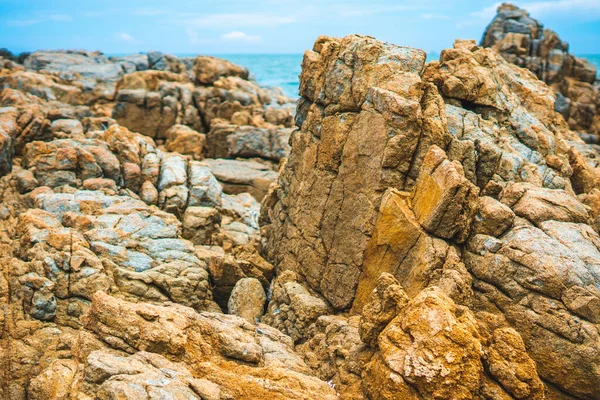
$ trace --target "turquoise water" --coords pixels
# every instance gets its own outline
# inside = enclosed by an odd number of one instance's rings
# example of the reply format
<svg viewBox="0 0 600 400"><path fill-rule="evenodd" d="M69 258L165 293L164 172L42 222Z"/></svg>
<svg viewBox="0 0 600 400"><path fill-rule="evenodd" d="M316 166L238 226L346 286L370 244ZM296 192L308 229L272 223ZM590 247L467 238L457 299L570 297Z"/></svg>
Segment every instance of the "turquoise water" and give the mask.
<svg viewBox="0 0 600 400"><path fill-rule="evenodd" d="M263 86L274 86L282 88L285 94L294 98L298 97L298 89L299 83L298 76L301 70L302 55L243 55L239 54L225 55L222 54L217 56L247 67L251 73L251 77ZM594 64L600 72L600 55L580 55L580 57L584 57ZM439 58L439 53L432 53L427 55L427 61L435 60Z"/></svg>
<svg viewBox="0 0 600 400"><path fill-rule="evenodd" d="M215 54L216 57L224 58L249 69L252 78L262 86L276 87L280 87L286 95L294 98L298 97L299 78L298 77L301 71L302 54ZM600 72L600 54L593 55L578 55L584 57L597 66ZM427 57L428 62L439 58L439 53L430 53ZM184 57L195 56L191 54L177 54L177 56Z"/></svg>
<svg viewBox="0 0 600 400"><path fill-rule="evenodd" d="M579 55L577 56L585 58L587 59L593 64L596 66L598 71L600 72L600 54L587 54L582 55Z"/></svg>
<svg viewBox="0 0 600 400"><path fill-rule="evenodd" d="M298 98L299 77L303 55L299 54L254 55L232 54L220 54L216 56L230 61L248 68L250 72L250 77L262 86L276 87L280 87L286 95L294 98Z"/></svg>

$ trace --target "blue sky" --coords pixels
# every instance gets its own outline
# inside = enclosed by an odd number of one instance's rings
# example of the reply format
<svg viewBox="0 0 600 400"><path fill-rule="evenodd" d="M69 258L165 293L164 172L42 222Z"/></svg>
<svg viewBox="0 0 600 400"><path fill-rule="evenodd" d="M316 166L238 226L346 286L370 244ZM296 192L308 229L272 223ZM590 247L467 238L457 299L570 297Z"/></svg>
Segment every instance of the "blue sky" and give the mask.
<svg viewBox="0 0 600 400"><path fill-rule="evenodd" d="M454 38L473 38L479 40L484 29L495 13L497 1L449 0L219 0L172 0L168 1L80 0L74 1L0 0L0 47L6 47L16 52L40 49L82 48L110 53L128 53L154 49L177 54L193 53L225 54L230 53L300 53L309 48L319 35L342 36L352 33L368 34L393 43L421 48L429 52L435 52L452 45ZM600 53L600 0L526 0L516 2L571 44L571 52L578 54Z"/></svg>

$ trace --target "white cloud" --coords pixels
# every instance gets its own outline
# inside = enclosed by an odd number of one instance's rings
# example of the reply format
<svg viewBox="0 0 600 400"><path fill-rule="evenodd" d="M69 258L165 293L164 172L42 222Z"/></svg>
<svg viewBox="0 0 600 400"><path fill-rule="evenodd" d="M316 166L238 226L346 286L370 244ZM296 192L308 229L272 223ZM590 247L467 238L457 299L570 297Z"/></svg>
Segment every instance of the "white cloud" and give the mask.
<svg viewBox="0 0 600 400"><path fill-rule="evenodd" d="M124 32L117 32L119 33L115 33L115 37L117 40L118 41L132 44L137 43L137 41L133 36L128 33Z"/></svg>
<svg viewBox="0 0 600 400"><path fill-rule="evenodd" d="M7 24L13 26L29 26L45 22L68 22L73 20L71 16L62 14L51 14L41 17L22 20L11 20L7 21Z"/></svg>
<svg viewBox="0 0 600 400"><path fill-rule="evenodd" d="M261 37L258 35L249 35L244 32L238 31L234 31L221 35L221 38L225 40L232 40L241 41L252 42L256 42L261 40Z"/></svg>

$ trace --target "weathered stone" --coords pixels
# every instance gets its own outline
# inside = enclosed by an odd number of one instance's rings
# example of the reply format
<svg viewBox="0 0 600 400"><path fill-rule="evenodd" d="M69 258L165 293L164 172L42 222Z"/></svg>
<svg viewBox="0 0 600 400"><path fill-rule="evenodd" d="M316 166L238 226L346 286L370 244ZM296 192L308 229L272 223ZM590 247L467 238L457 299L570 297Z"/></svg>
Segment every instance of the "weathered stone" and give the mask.
<svg viewBox="0 0 600 400"><path fill-rule="evenodd" d="M490 197L486 196L479 197L479 204L477 208L477 214L475 215L472 230L473 234L480 234L497 237L501 236L513 223L515 218L515 214L509 207Z"/></svg>
<svg viewBox="0 0 600 400"><path fill-rule="evenodd" d="M213 242L213 235L217 233L219 229L221 218L220 214L216 209L208 207L188 207L183 216L183 230L182 234L183 238L190 240L195 244L209 244Z"/></svg>
<svg viewBox="0 0 600 400"><path fill-rule="evenodd" d="M556 111L560 112L568 122L571 129L591 132L598 135L599 131L598 118L593 118L598 112L597 106L598 86L592 86L597 76L596 67L586 60L569 54L568 44L562 41L555 32L548 29L543 29L543 25L535 19L531 18L528 12L512 4L504 3L498 7L497 14L485 31L481 42L482 46L491 47L504 57L507 61L530 70L540 79L552 86L557 93L557 100L555 106Z"/></svg>
<svg viewBox="0 0 600 400"><path fill-rule="evenodd" d="M440 123L425 127L418 115L436 115L444 120L442 100L430 85L423 84L419 76L425 61L424 53L418 50L390 45L367 37L350 36L344 39L320 38L313 50L305 54L300 90L301 95L296 118L301 130L292 136L292 152L280 175L281 185L285 190L276 189L270 193L273 198L264 200L273 205L270 218L263 218L268 233L262 250L267 259L282 269L290 269L303 276L311 287L319 291L338 309L351 305L361 271L367 244L372 233L383 191L388 186L412 188L429 143L444 146L448 139Z"/></svg>
<svg viewBox="0 0 600 400"><path fill-rule="evenodd" d="M230 76L237 76L247 80L249 74L248 70L225 60L219 59L214 57L200 56L195 59L194 65L195 79L200 84L212 84L220 78Z"/></svg>
<svg viewBox="0 0 600 400"><path fill-rule="evenodd" d="M16 172L12 175L16 178L16 184L17 188L20 193L25 193L31 191L37 187L38 187L39 183L32 172L26 169L22 169Z"/></svg>
<svg viewBox="0 0 600 400"><path fill-rule="evenodd" d="M258 157L278 161L289 154L289 147L288 143L292 128L274 128L268 129L244 125L240 126L228 124L214 124L207 136L208 157L215 158L231 158L242 157L247 158Z"/></svg>
<svg viewBox="0 0 600 400"><path fill-rule="evenodd" d="M443 151L436 146L432 146L425 157L416 185L409 199L413 211L417 220L426 231L436 236L446 239L452 239L463 243L469 233L470 224L476 209L479 189L465 178L461 163L448 161Z"/></svg>
<svg viewBox="0 0 600 400"><path fill-rule="evenodd" d="M210 169L216 178L221 182L224 192L229 194L250 193L259 201L263 199L267 192L269 187L277 178L277 173L271 169L268 165L252 161L231 160L223 159L207 159L203 161Z"/></svg>
<svg viewBox="0 0 600 400"><path fill-rule="evenodd" d="M242 278L235 284L228 302L228 310L229 314L237 315L245 319L251 323L257 323L263 314L267 298L261 283L256 278Z"/></svg>
<svg viewBox="0 0 600 400"><path fill-rule="evenodd" d="M296 347L298 352L303 355L305 361L320 379L326 381L334 388L341 398L355 400L361 400L365 399L361 385L361 374L363 370L363 365L367 363L372 356L373 351L365 346L358 333L358 316L347 318L343 316L325 315L318 318L316 322L311 326L307 334L308 341Z"/></svg>
<svg viewBox="0 0 600 400"><path fill-rule="evenodd" d="M525 184L513 184L506 187L500 194L500 200L505 204L512 208L516 215L525 218L537 226L547 220L568 222L585 223L589 221L589 215L584 205L579 202L577 198L562 190L556 190L532 187Z"/></svg>
<svg viewBox="0 0 600 400"><path fill-rule="evenodd" d="M394 393L401 394L408 399L431 398L449 398L464 399L473 398L480 388L483 352L475 318L469 310L458 307L436 287L426 289L408 303L401 313L385 328L379 337L378 342L380 357L374 357L371 363L363 373L367 394L373 398L394 398Z"/></svg>
<svg viewBox="0 0 600 400"><path fill-rule="evenodd" d="M371 295L361 312L362 316L360 321L359 330L361 340L372 347L376 347L379 334L388 324L394 318L401 312L408 302L408 297L399 283L393 276L387 273L382 273L377 280L376 286Z"/></svg>
<svg viewBox="0 0 600 400"><path fill-rule="evenodd" d="M139 373L166 372L165 367L172 365L165 360L184 361L193 374L178 374L180 380L195 378L212 382L213 392L217 387L223 392L234 398L247 399L266 396L275 399L332 399L336 397L334 391L324 382L307 374L308 369L301 359L293 353L293 345L290 339L276 330L265 325L254 325L236 316L211 313L196 313L191 309L177 305L163 307L129 303L115 299L100 292L95 295L85 328L115 348L124 351L143 351L131 360L114 363L112 376L120 367L135 373L136 368L142 369ZM89 380L110 390L117 389L106 384L120 381L113 379L104 380L107 373L90 365L87 369ZM158 369L145 367L134 361L155 358L158 362L149 362ZM200 335L193 332L204 332L209 333ZM131 390L136 385L127 385ZM146 356L144 351L152 353Z"/></svg>
<svg viewBox="0 0 600 400"><path fill-rule="evenodd" d="M272 285L271 294L271 299L268 305L267 311L261 320L264 323L275 327L290 336L295 341L299 341L306 336L308 330L313 323L322 315L330 314L331 310L328 304L321 298L316 295L312 294L300 283L296 281L297 277L292 271L286 271L275 279Z"/></svg>
<svg viewBox="0 0 600 400"><path fill-rule="evenodd" d="M545 399L545 394L544 386L537 373L535 362L528 355L522 339L516 331L510 328L503 328L494 331L492 339L485 361L490 372L511 395L519 399Z"/></svg>
<svg viewBox="0 0 600 400"><path fill-rule="evenodd" d="M175 125L165 132L166 140L165 146L168 151L192 156L194 159L199 160L203 158L206 136L203 134L199 133L188 127L183 125Z"/></svg>

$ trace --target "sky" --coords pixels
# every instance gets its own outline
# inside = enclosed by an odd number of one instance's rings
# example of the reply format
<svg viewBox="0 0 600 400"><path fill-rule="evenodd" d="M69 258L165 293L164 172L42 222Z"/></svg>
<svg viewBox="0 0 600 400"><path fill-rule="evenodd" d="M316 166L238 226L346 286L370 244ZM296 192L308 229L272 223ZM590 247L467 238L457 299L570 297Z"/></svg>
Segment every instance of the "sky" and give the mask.
<svg viewBox="0 0 600 400"><path fill-rule="evenodd" d="M341 36L353 33L367 34L392 43L420 48L428 52L437 52L452 45L455 38L480 39L485 28L494 16L498 2L486 0L267 0L173 0L166 1L139 0L0 0L0 47L5 47L16 53L41 49L76 49L98 50L111 54L157 50L174 54L245 54L249 53L272 54L278 53L299 54L310 48L319 35ZM526 9L547 27L554 30L571 45L571 52L575 54L600 54L600 0L526 0L513 2Z"/></svg>

